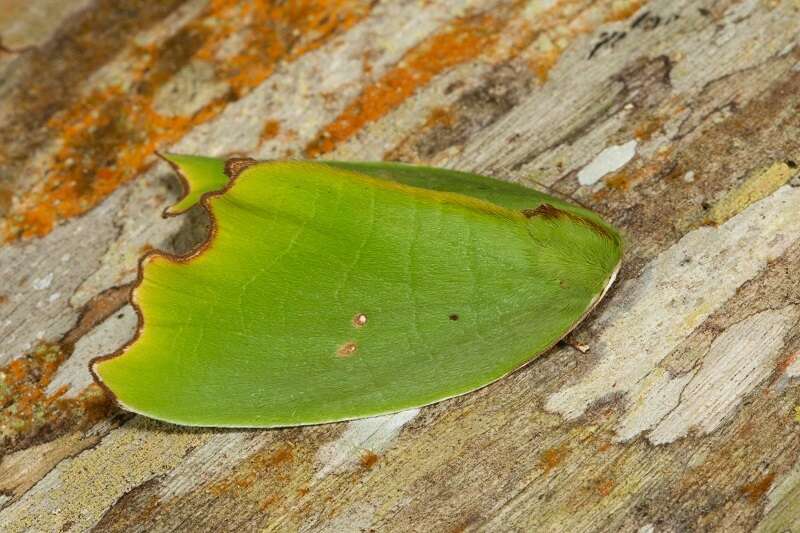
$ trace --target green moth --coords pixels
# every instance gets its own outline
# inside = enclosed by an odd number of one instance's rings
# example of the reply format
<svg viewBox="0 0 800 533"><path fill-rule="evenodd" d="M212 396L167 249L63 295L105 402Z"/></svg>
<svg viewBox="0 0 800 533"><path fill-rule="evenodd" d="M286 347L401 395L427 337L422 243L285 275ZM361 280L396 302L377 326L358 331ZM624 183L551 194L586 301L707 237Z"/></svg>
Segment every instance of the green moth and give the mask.
<svg viewBox="0 0 800 533"><path fill-rule="evenodd" d="M166 155L187 186L185 194L166 214L177 215L200 202L211 214L212 230L207 243L184 258L154 252L141 259L139 281L131 299L141 318L135 339L118 352L91 361L93 375L125 409L174 423L197 426L270 427L314 424L378 415L426 405L472 391L513 372L557 343L585 317L611 286L619 268L623 246L618 232L593 212L527 188L477 175L449 170L389 163L227 160L185 155Z"/></svg>

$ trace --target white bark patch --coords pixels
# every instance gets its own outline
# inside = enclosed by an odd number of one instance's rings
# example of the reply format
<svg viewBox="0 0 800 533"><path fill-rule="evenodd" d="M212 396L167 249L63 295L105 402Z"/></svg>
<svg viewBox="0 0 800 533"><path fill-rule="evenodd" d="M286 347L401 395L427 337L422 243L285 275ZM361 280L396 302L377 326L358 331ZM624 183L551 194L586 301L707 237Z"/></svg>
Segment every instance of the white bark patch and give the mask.
<svg viewBox="0 0 800 533"><path fill-rule="evenodd" d="M551 395L545 407L569 419L580 417L591 404L613 393L623 393L634 399L652 397L651 405L662 404L657 410L664 412L664 404L674 393L662 379L645 379L670 352L731 297L742 284L754 278L767 267L767 262L782 255L800 236L800 190L785 186L770 196L752 205L717 228L702 227L689 233L651 262L637 279L630 280L621 286L597 321L602 331L593 343L593 352L599 356L598 365L573 384ZM629 438L650 425L641 413L625 421L620 429Z"/></svg>
<svg viewBox="0 0 800 533"><path fill-rule="evenodd" d="M621 145L613 145L606 148L602 151L588 164L578 172L578 180L581 186L586 186L593 185L606 175L610 173L618 170L625 166L636 154L637 141L633 140Z"/></svg>
<svg viewBox="0 0 800 533"><path fill-rule="evenodd" d="M640 384L638 395L633 398L630 409L618 425L616 438L617 442L626 441L651 428L676 408L681 398L681 393L694 375L694 371L671 379L668 371L657 366L653 371L648 374Z"/></svg>
<svg viewBox="0 0 800 533"><path fill-rule="evenodd" d="M106 355L113 352L132 338L136 329L138 318L132 306L126 305L77 341L73 353L59 368L54 378L47 388L47 394L53 394L65 384L70 389L64 394L65 398L77 397L81 390L92 383L93 379L88 370L89 360L102 355Z"/></svg>
<svg viewBox="0 0 800 533"><path fill-rule="evenodd" d="M158 493L159 497L162 501L168 501L191 493L201 486L208 485L232 472L249 457L264 449L264 444L261 439L257 438L258 433L246 430L242 431L223 430L223 432L212 434L206 442L199 446L180 462L178 466L163 477Z"/></svg>
<svg viewBox="0 0 800 533"><path fill-rule="evenodd" d="M0 246L0 292L9 296L9 305L0 305L0 365L4 365L32 348L38 340L56 341L75 324L80 307L70 305L69 298L80 284L98 268L102 256L115 236L110 222L126 193L126 188L122 187L108 197L101 205L79 218L66 221L43 238L17 242ZM7 289L14 287L20 291L15 294L6 294ZM64 296L50 301L50 296L56 293ZM79 231L83 227L90 227L93 231ZM113 285L109 282L103 288Z"/></svg>
<svg viewBox="0 0 800 533"><path fill-rule="evenodd" d="M34 279L32 283L32 288L35 290L43 290L49 288L52 283L54 276L55 275L51 272L45 276L38 278Z"/></svg>
<svg viewBox="0 0 800 533"><path fill-rule="evenodd" d="M377 453L387 448L403 427L417 416L419 409L412 409L393 414L357 420L350 422L346 430L337 440L327 444L320 449L317 454L317 460L321 465L315 476L318 480L332 473L345 470L357 464L363 452L367 450Z"/></svg>
<svg viewBox="0 0 800 533"><path fill-rule="evenodd" d="M796 321L799 315L795 306L789 306L780 310L766 310L732 326L716 338L697 373L675 399L681 402L655 428L648 438L654 444L663 444L672 442L687 435L690 430L696 429L705 434L711 433L735 412L743 397L771 375L784 344L784 336Z"/></svg>

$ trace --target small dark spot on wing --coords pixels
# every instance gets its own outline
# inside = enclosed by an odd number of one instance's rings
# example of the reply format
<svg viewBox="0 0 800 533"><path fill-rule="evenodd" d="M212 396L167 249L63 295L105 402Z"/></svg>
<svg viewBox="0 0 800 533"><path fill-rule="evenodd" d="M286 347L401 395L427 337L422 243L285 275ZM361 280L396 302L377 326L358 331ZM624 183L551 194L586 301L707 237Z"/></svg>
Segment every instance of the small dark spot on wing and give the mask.
<svg viewBox="0 0 800 533"><path fill-rule="evenodd" d="M454 314L449 315L449 319L452 321L456 321L459 320L459 315L454 313Z"/></svg>

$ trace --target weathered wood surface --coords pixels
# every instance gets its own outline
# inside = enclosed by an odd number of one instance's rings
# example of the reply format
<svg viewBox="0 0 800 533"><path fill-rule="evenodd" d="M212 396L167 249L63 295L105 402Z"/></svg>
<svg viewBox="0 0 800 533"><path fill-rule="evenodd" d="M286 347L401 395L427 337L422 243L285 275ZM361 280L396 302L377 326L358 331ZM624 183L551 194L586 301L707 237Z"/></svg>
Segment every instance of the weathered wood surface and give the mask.
<svg viewBox="0 0 800 533"><path fill-rule="evenodd" d="M0 529L7 531L319 530L518 531L800 531L800 4L796 0L620 1L311 1L263 3L216 0L3 0L0 18L0 211L4 243L0 249L0 432L4 454L0 466ZM130 416L112 406L89 378L87 359L116 349L132 334L136 320L125 302L138 255L150 247L185 251L205 237L201 213L164 221L159 214L176 196L177 181L152 155L155 149L211 154L404 160L474 170L533 186L546 186L599 211L623 229L629 245L619 283L602 306L571 337L592 347L587 355L561 346L510 377L475 393L416 411L349 423L274 431L188 430Z"/></svg>

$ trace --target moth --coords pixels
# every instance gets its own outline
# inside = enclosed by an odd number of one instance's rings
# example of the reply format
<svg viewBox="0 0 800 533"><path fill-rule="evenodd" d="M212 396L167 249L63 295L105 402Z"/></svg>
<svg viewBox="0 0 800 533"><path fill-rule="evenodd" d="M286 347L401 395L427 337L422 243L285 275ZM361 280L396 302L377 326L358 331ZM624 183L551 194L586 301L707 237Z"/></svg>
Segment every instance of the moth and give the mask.
<svg viewBox="0 0 800 533"><path fill-rule="evenodd" d="M591 211L526 187L470 173L393 163L228 160L188 155L165 155L184 182L184 196L164 214L174 216L199 203L209 212L212 227L207 242L184 257L154 251L141 258L138 281L131 298L140 320L135 338L118 352L94 359L89 365L95 378L125 409L174 424L225 427L277 427L324 423L378 415L422 406L473 391L512 373L555 345L593 309L615 280L623 253L620 233Z"/></svg>

